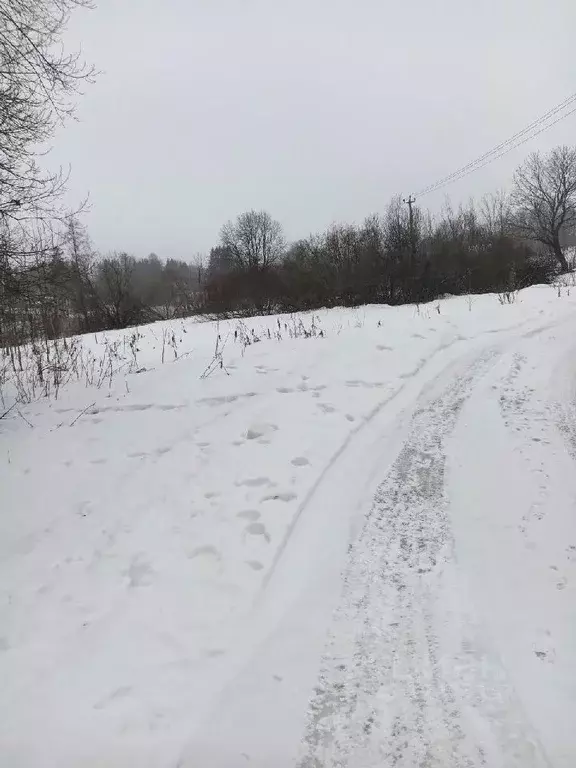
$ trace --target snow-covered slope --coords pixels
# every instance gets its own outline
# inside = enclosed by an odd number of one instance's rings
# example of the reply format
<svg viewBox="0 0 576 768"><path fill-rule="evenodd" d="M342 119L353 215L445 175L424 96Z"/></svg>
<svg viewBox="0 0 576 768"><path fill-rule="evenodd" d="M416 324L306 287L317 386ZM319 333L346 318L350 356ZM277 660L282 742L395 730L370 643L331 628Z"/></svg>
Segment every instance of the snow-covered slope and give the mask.
<svg viewBox="0 0 576 768"><path fill-rule="evenodd" d="M68 384L56 400L36 402L0 420L0 763L14 768L278 766L478 766L571 768L576 762L576 473L575 356L576 300L566 288L536 287L520 293L515 303L502 305L496 296L449 299L428 306L326 311L296 318L258 318L247 322L158 324L131 332L83 338L84 350L101 360L114 347L120 372L96 385ZM222 365L211 368L217 336Z"/></svg>

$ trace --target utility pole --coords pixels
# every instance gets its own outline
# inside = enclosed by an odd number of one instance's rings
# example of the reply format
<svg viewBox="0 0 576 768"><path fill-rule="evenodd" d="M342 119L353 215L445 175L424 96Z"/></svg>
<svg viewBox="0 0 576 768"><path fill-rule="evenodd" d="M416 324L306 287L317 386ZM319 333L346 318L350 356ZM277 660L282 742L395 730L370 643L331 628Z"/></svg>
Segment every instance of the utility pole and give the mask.
<svg viewBox="0 0 576 768"><path fill-rule="evenodd" d="M413 209L413 205L416 201L415 197L409 194L409 197L403 199L403 202L407 204L409 208L409 230L410 240L411 256L412 264L414 263L416 255L416 248L414 228Z"/></svg>

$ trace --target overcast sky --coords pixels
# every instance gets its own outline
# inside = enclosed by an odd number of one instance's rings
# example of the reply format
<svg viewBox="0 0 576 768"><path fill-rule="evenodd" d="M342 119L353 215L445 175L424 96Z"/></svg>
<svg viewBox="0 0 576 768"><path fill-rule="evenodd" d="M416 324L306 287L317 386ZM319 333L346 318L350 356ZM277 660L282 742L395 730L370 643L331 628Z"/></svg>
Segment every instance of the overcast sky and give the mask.
<svg viewBox="0 0 576 768"><path fill-rule="evenodd" d="M392 194L413 192L449 173L488 150L576 91L576 0L239 0L98 0L95 11L76 11L68 33L68 46L82 45L84 55L103 72L78 103L78 121L60 130L49 163L71 165L70 203L90 193L91 209L85 220L99 250L126 250L142 257L152 251L163 257L191 258L216 244L221 224L245 210L265 208L281 221L290 240L327 227L333 221L360 221L369 213L382 211ZM545 150L559 143L576 144L575 114L535 140L443 192L420 199L421 204L438 211L447 191L455 203L508 184L514 167L533 149Z"/></svg>

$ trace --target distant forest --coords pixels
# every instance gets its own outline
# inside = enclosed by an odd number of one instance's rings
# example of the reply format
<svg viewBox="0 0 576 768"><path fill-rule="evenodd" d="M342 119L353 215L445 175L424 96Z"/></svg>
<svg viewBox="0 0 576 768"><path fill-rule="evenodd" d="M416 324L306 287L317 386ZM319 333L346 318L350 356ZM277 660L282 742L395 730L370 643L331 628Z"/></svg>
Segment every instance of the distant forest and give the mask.
<svg viewBox="0 0 576 768"><path fill-rule="evenodd" d="M448 204L437 218L413 204L411 209L400 197L393 198L383 213L369 216L362 224L333 224L327 231L287 244L281 224L265 211L249 211L222 226L219 241L205 258L192 263L172 260L162 261L155 253L141 260L122 252L103 255L96 252L79 217L70 215L62 225L22 230L10 225L10 219L0 219L0 345L11 346L27 341L130 326L198 313L219 317L305 310L340 305L421 303L449 294L513 291L532 284L545 282L573 267L569 260L576 221L576 150L561 146L546 156L532 154L517 171L512 192L495 194L453 211Z"/></svg>

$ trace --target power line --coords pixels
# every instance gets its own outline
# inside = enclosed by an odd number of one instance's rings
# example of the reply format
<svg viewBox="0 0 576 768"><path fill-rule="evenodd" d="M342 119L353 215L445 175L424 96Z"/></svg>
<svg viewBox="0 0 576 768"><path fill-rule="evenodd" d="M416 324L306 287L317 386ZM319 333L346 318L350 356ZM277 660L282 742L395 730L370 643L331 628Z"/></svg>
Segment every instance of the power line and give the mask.
<svg viewBox="0 0 576 768"><path fill-rule="evenodd" d="M497 155L490 158L480 165L474 167L450 181L435 187L421 194L428 194L452 183L459 181L474 172L481 169L495 161L539 135L570 115L576 113L576 107L564 114L552 122L545 125L519 142L508 147Z"/></svg>
<svg viewBox="0 0 576 768"><path fill-rule="evenodd" d="M576 92L520 131L481 156L449 175L426 187L418 193L421 197L467 175L471 172L481 168L537 135L566 117L573 113L573 109L533 133L528 133L552 117L576 102ZM527 135L522 141L516 141Z"/></svg>
<svg viewBox="0 0 576 768"><path fill-rule="evenodd" d="M451 174L424 188L415 195L420 197L440 189L445 186L455 182L495 161L553 126L570 115L576 112L576 106L569 111L563 112L566 108L576 104L576 92L524 128L479 157ZM552 117L557 115L561 113L555 120L549 122Z"/></svg>
<svg viewBox="0 0 576 768"><path fill-rule="evenodd" d="M576 92L562 102L518 132L486 153L475 160L444 178L422 190L419 194L426 194L436 188L442 186L472 167L477 165L517 140L542 123L576 101Z"/></svg>
<svg viewBox="0 0 576 768"><path fill-rule="evenodd" d="M529 141L558 123L565 118L576 113L576 107L565 114L559 117L551 123L543 126L540 130L536 131L517 143L509 147L499 154L491 158L481 165L476 166L460 176L445 184L430 190L430 192L435 192L445 186L466 177L495 161L506 155Z"/></svg>

